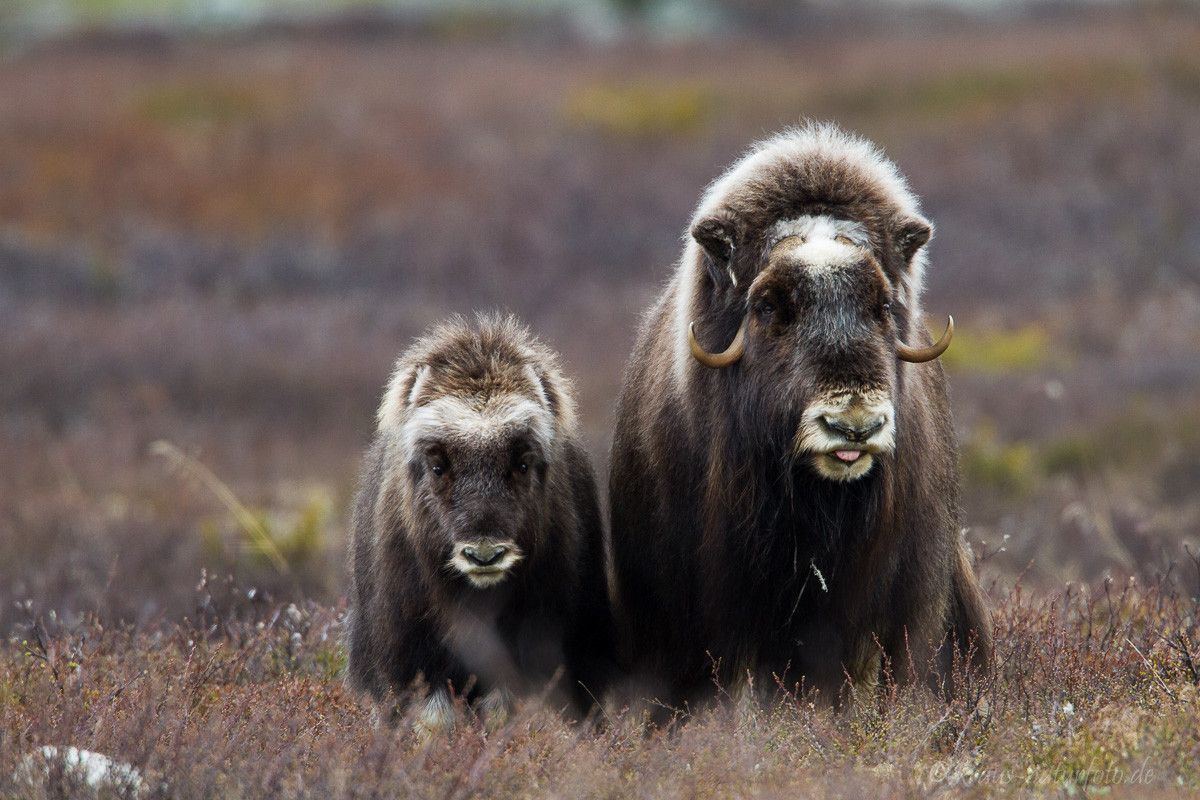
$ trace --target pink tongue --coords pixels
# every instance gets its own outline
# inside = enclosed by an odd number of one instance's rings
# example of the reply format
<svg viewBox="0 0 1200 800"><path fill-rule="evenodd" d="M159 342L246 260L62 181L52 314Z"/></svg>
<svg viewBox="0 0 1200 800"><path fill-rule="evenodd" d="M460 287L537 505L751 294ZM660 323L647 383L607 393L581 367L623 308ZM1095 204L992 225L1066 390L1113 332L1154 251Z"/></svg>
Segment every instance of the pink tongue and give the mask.
<svg viewBox="0 0 1200 800"><path fill-rule="evenodd" d="M851 450L839 450L835 452L835 456L841 460L850 463L856 461L861 455L861 451Z"/></svg>

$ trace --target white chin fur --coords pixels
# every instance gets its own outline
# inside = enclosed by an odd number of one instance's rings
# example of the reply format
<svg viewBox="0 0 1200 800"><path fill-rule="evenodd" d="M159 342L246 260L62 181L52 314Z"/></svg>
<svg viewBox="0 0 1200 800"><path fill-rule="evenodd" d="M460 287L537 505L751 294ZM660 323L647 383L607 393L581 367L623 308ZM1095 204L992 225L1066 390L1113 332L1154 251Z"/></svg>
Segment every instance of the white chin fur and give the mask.
<svg viewBox="0 0 1200 800"><path fill-rule="evenodd" d="M820 398L805 410L794 440L795 453L809 458L818 474L829 480L848 482L861 478L871 471L876 455L891 452L895 446L895 410L889 397L881 392L839 392ZM826 418L843 416L848 413L883 419L883 427L866 442L853 442L835 434L821 421ZM847 462L834 455L839 450L860 452L858 459Z"/></svg>
<svg viewBox="0 0 1200 800"><path fill-rule="evenodd" d="M461 552L454 555L448 564L451 568L462 575L476 588L487 588L498 584L507 578L511 570L524 556L510 544L510 548L498 562L484 566L473 563L464 556Z"/></svg>
<svg viewBox="0 0 1200 800"><path fill-rule="evenodd" d="M823 477L836 481L848 482L859 479L867 474L873 466L874 460L873 454L868 451L862 451L860 456L852 462L845 462L830 453L813 453L809 454L815 469Z"/></svg>
<svg viewBox="0 0 1200 800"><path fill-rule="evenodd" d="M508 577L508 569L503 570L485 571L476 570L463 573L469 582L477 588L487 588L498 584Z"/></svg>

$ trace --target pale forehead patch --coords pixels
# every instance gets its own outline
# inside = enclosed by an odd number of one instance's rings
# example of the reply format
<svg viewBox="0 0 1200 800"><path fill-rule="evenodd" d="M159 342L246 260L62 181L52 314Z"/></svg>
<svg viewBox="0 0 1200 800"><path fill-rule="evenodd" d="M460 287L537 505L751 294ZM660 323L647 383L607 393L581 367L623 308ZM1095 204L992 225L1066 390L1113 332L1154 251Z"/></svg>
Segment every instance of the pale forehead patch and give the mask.
<svg viewBox="0 0 1200 800"><path fill-rule="evenodd" d="M768 239L768 252L785 251L789 257L803 264L811 272L823 272L853 265L861 261L865 252L869 252L869 234L865 227L856 222L836 219L826 216L804 216L791 220L781 221L774 226Z"/></svg>
<svg viewBox="0 0 1200 800"><path fill-rule="evenodd" d="M410 453L421 438L453 439L474 446L484 446L509 433L515 428L528 427L533 437L547 446L553 439L554 419L548 410L530 398L518 395L492 396L482 404L451 396L437 398L413 411L403 428L404 448Z"/></svg>
<svg viewBox="0 0 1200 800"><path fill-rule="evenodd" d="M828 240L836 241L839 237L848 240L850 244L861 249L868 249L870 245L869 231L861 223L839 219L824 215L805 215L794 219L778 221L771 229L768 241L771 248L781 240L787 237L797 237L806 241Z"/></svg>
<svg viewBox="0 0 1200 800"><path fill-rule="evenodd" d="M794 238L788 238L779 243L775 252L785 253L793 260L801 263L810 272L819 273L850 266L862 260L863 251L856 247L831 239L818 239L805 241Z"/></svg>

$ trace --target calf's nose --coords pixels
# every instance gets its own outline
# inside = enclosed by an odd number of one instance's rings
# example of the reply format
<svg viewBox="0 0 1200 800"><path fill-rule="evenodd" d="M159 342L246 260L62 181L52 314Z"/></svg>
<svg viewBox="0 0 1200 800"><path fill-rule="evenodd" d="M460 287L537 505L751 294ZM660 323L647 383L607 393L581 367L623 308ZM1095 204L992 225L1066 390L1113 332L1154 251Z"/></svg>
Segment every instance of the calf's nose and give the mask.
<svg viewBox="0 0 1200 800"><path fill-rule="evenodd" d="M494 545L490 543L483 543L476 545L465 546L462 551L464 556L473 563L479 566L488 566L495 563L504 556L508 548L501 545Z"/></svg>

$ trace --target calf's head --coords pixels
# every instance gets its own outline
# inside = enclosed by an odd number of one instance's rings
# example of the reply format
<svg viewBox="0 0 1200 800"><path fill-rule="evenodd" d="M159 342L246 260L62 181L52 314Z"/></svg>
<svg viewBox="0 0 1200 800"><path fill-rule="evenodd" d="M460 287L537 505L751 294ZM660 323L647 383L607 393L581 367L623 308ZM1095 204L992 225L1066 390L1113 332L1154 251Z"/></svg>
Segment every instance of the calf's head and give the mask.
<svg viewBox="0 0 1200 800"><path fill-rule="evenodd" d="M554 424L551 413L537 401L523 396L507 394L481 398L439 397L415 409L405 427L407 467L426 557L438 565L448 580L481 589L497 585L514 573L537 545L542 497Z"/></svg>
<svg viewBox="0 0 1200 800"><path fill-rule="evenodd" d="M928 224L913 221L898 240L893 264L872 248L869 231L860 223L823 216L805 216L775 225L765 239L764 253L744 293L725 293L744 305L744 314L734 340L723 353L712 354L703 349L689 327L690 352L706 367L722 369L738 363L742 407L751 409L757 422L768 432L782 432L793 455L808 461L820 476L835 481L852 481L867 475L877 458L895 449L898 361L923 362L939 357L949 344L953 323L939 342L926 348L910 348L901 341L900 331L907 329L909 309L902 269L930 236ZM724 239L713 245L702 236L712 229L701 226L697 240L704 244L711 274L736 286L738 274L732 263L733 250Z"/></svg>

